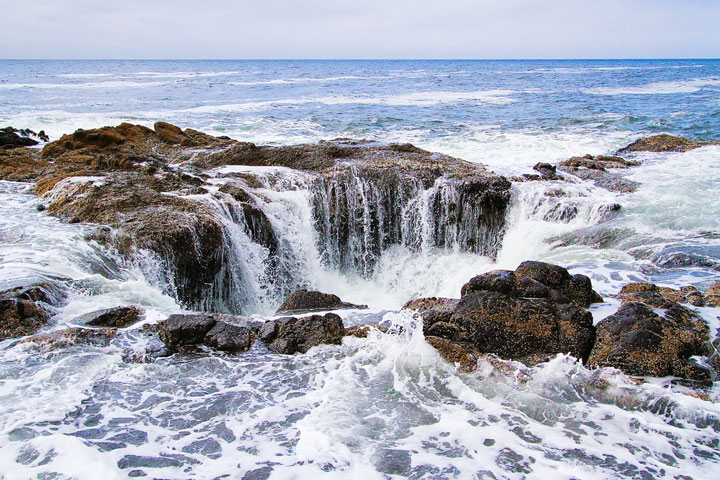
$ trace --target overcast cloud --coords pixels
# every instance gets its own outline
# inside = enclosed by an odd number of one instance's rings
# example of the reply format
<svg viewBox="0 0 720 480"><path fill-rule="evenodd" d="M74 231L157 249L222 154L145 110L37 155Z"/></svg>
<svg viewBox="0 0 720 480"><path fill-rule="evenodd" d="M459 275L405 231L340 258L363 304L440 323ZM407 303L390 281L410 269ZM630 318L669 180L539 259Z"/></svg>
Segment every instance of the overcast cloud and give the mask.
<svg viewBox="0 0 720 480"><path fill-rule="evenodd" d="M105 4L96 0L36 1L0 0L0 58L229 58L234 59L269 58L636 58L720 57L720 0L413 0L307 0L303 1L283 0L232 1L228 0L127 0Z"/></svg>

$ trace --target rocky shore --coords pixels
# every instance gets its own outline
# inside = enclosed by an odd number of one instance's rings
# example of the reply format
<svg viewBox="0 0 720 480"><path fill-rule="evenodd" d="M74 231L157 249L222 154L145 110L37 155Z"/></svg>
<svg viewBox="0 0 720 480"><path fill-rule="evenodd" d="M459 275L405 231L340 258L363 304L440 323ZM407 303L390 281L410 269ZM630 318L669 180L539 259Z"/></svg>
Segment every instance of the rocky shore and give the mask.
<svg viewBox="0 0 720 480"><path fill-rule="evenodd" d="M154 336L164 345L154 356L201 349L239 355L259 341L270 351L282 354L304 353L320 344L339 344L346 335L366 337L372 326L346 328L336 310L366 308L341 301L337 296L309 290L289 281L276 228L261 206L270 201L261 192L285 182L297 182L311 189L314 224L325 261L342 270L369 276L381 254L396 244L419 250L425 241L438 248L454 245L463 251L495 256L504 235L512 181L478 165L404 144L387 144L343 139L298 146L260 146L157 122L153 129L131 124L77 131L38 149L31 146L45 135L5 128L0 138L0 180L34 182L33 192L42 200L40 208L68 222L94 225L92 239L128 258L147 250L162 262L171 282L169 293L195 314L175 315L157 324L142 327L143 334ZM633 376L677 377L702 384L712 383L720 366L716 346L720 343L693 307L720 307L720 283L703 293L690 286L677 290L646 283L629 283L617 294L622 303L618 311L594 325L588 306L603 301L585 275L572 275L561 266L527 260L515 270L498 270L473 277L463 287L458 298L413 299L404 306L422 321L425 338L445 359L471 372L481 357L490 355L531 365L561 354L570 354L589 367L613 367ZM24 341L47 345L80 343L105 344L143 320L144 311L133 306L102 310L74 320L80 327L31 336L48 325L67 294L67 284L53 281L22 285L0 292L0 340L26 336ZM534 167L538 174L511 179L515 181L589 180L611 191L632 192L638 185L624 178L621 171L638 166L637 160L622 156L642 151L685 151L707 144L661 134L635 142L612 156L573 157L556 165L541 163ZM285 301L276 312L284 317L260 322L242 316L244 305L233 297L238 275L226 267L234 259L227 218L242 226L245 235L268 252L267 275L278 280ZM621 207L608 205L609 214ZM427 207L426 215L413 214Z"/></svg>

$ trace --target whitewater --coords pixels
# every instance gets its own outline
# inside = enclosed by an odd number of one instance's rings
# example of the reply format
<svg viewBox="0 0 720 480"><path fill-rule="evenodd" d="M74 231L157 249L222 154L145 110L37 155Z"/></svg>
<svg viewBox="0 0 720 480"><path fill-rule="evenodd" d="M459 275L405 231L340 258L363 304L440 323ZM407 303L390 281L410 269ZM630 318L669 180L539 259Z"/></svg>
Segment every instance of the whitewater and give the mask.
<svg viewBox="0 0 720 480"><path fill-rule="evenodd" d="M494 257L461 250L457 243L438 249L427 239L432 220L419 199L408 245L393 245L353 272L321 248L314 207L317 193L306 177L283 167L226 166L213 170L208 183L220 186L227 175L251 173L260 180L252 191L283 246L285 279L268 278L263 265L268 253L234 222L226 204L209 195L203 198L225 222L242 273L234 303L209 305L260 319L273 318L288 283L333 294L370 309L337 311L346 326L380 323L390 329L290 356L273 353L260 342L237 356L203 352L143 360L143 353L159 348L141 329L185 310L176 297L161 263L147 251L128 259L110 252L93 240L91 225L65 223L37 208L50 200L33 196L28 183L0 181L0 291L34 281L58 279L71 286L66 300L43 332L66 328L81 314L115 306L138 305L146 312L144 319L105 346L73 345L58 350L12 340L0 341L0 479L56 478L271 479L345 478L480 479L711 479L720 461L720 382L700 393L668 378L639 381L611 368L588 369L572 357L561 355L535 366L483 359L475 372L465 373L448 363L424 340L422 322L401 306L410 299L429 296L456 297L469 278L498 268L513 269L526 260L547 260L588 276L605 301L590 308L596 323L617 310L619 288L632 281L646 281L675 288L691 284L703 291L720 276L720 146L707 146L683 153L638 153L632 158L642 163L626 173L639 187L632 193L611 192L587 182L513 182L504 235ZM405 143L478 163L507 177L528 174L537 162L556 162L573 156L609 154L641 137L665 132L699 140L720 140L720 60L646 61L0 61L0 125L43 130L54 140L73 131L129 122L149 126L159 120L256 144L288 145L340 138ZM710 326L712 338L720 327L720 308L694 308ZM61 188L104 181L94 177L77 177ZM562 186L564 196L547 195Z"/></svg>

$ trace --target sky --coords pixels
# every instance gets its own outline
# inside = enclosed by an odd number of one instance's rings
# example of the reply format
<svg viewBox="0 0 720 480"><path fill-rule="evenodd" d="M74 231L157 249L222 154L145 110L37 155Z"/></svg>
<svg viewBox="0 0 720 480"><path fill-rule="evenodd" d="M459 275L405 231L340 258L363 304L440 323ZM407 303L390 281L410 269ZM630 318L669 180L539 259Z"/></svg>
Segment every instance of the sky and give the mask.
<svg viewBox="0 0 720 480"><path fill-rule="evenodd" d="M79 0L0 0L0 58L67 59L300 59L304 58L341 59L407 58L420 59L625 58L720 58L720 0L298 0L125 0L118 2Z"/></svg>

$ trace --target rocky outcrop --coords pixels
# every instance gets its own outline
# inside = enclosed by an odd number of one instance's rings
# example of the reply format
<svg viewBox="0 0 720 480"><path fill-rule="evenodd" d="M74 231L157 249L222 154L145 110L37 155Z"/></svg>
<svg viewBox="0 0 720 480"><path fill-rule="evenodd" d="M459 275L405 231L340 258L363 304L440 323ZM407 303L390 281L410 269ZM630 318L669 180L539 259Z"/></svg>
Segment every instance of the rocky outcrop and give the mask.
<svg viewBox="0 0 720 480"><path fill-rule="evenodd" d="M20 147L24 147L37 145L41 141L47 142L49 139L42 129L38 134L28 129L18 129L8 126L9 127L0 128L0 149L10 149Z"/></svg>
<svg viewBox="0 0 720 480"><path fill-rule="evenodd" d="M340 344L345 332L342 320L338 315L331 313L323 315L315 315L300 318L290 317L266 322L262 327L259 333L260 339L273 351L284 354L305 353L312 347L324 344Z"/></svg>
<svg viewBox="0 0 720 480"><path fill-rule="evenodd" d="M338 296L317 291L297 290L290 295L282 304L277 311L275 315L299 314L317 311L322 311L344 309L365 309L368 305L358 305L342 301Z"/></svg>
<svg viewBox="0 0 720 480"><path fill-rule="evenodd" d="M188 314L175 314L155 327L159 337L168 349L172 352L188 346L205 345L224 352L234 353L248 350L254 342L259 326L249 322L241 320L242 325L235 324L230 322L239 320L237 317L218 315Z"/></svg>
<svg viewBox="0 0 720 480"><path fill-rule="evenodd" d="M691 311L678 305L672 308L662 317L645 304L637 302L630 302L623 305L615 314L608 317L597 324L597 339L588 360L588 366L608 366L617 368L630 375L663 377L672 376L707 382L710 378L709 371L691 362L689 357L709 355L709 329L706 323Z"/></svg>
<svg viewBox="0 0 720 480"><path fill-rule="evenodd" d="M141 308L133 306L127 307L117 307L90 312L74 319L73 322L88 326L95 327L125 328L133 325L142 319L144 312Z"/></svg>
<svg viewBox="0 0 720 480"><path fill-rule="evenodd" d="M607 169L622 169L634 166L639 165L639 162L626 160L618 156L607 156L599 155L597 156L587 155L583 157L573 157L560 163L559 169L564 172L571 174L581 179L593 181L597 186L612 191L623 193L631 192L636 190L639 184L636 182L626 179L621 174L607 171Z"/></svg>
<svg viewBox="0 0 720 480"><path fill-rule="evenodd" d="M640 139L625 147L620 149L618 153L638 152L683 152L704 146L717 144L719 142L705 141L697 141L666 134L661 134Z"/></svg>
<svg viewBox="0 0 720 480"><path fill-rule="evenodd" d="M702 306L704 302L702 296L694 287L684 287L680 290L667 287L660 287L651 283L645 282L635 282L623 286L618 294L623 304L631 302L639 302L655 308L666 309L671 307L677 303L690 303L697 306Z"/></svg>
<svg viewBox="0 0 720 480"><path fill-rule="evenodd" d="M703 301L706 306L715 307L720 307L720 281L716 281L713 285L706 290L703 296Z"/></svg>
<svg viewBox="0 0 720 480"><path fill-rule="evenodd" d="M22 341L22 343L33 343L48 350L71 347L77 345L85 345L101 347L107 347L116 336L118 330L114 328L95 328L91 329L85 328L72 327L54 331L46 334L34 335Z"/></svg>
<svg viewBox="0 0 720 480"><path fill-rule="evenodd" d="M594 342L593 316L583 308L602 299L593 289L589 278L582 275L572 275L562 267L542 262L524 262L515 271L499 270L476 276L463 286L461 299L423 299L410 302L406 306L421 312L425 335L453 343L469 355L492 353L504 358L531 362L555 353L569 353L583 360L587 359ZM461 352L456 347L452 351Z"/></svg>

